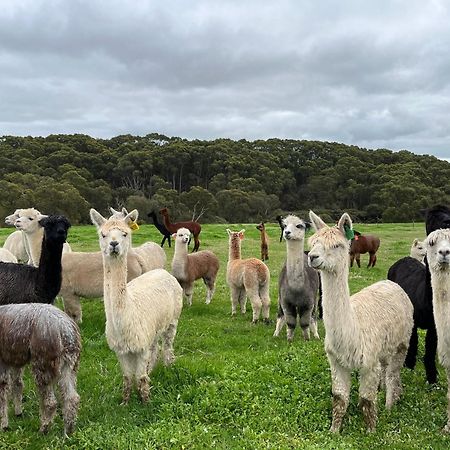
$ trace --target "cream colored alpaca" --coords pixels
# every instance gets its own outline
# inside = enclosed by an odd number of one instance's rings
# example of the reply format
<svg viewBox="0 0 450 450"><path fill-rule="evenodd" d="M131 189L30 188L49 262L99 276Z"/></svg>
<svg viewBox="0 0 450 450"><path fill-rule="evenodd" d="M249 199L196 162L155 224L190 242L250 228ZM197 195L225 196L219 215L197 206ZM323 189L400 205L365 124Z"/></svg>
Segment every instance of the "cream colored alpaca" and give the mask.
<svg viewBox="0 0 450 450"><path fill-rule="evenodd" d="M174 361L173 345L179 317L182 309L182 289L176 279L163 269L157 269L146 273L127 283L127 254L131 247L131 233L130 224L136 221L138 214L136 210L131 211L124 219L106 219L94 209L90 209L90 216L98 231L104 269L104 302L106 317L106 336L109 347L114 350L120 362L123 374L123 403L127 403L130 397L133 379L136 383L142 401L146 402L149 397L149 375L157 360L159 349L159 340L162 339L163 362L167 365Z"/></svg>
<svg viewBox="0 0 450 450"><path fill-rule="evenodd" d="M16 263L18 262L16 256L13 254L8 250L4 248L0 248L0 262L9 262Z"/></svg>
<svg viewBox="0 0 450 450"><path fill-rule="evenodd" d="M6 239L3 246L4 249L12 253L16 258L18 262L24 263L28 263L29 259L29 256L25 246L25 240L24 233L18 230L16 230L9 235Z"/></svg>
<svg viewBox="0 0 450 450"><path fill-rule="evenodd" d="M427 253L426 254L431 276L433 311L438 341L437 342L437 350L439 359L446 371L447 377L447 423L443 430L446 433L450 433L450 229L440 229L430 233L426 239Z"/></svg>
<svg viewBox="0 0 450 450"><path fill-rule="evenodd" d="M171 235L175 240L175 249L172 264L172 273L176 278L182 287L189 306L191 306L195 280L202 278L207 288L206 304L210 304L215 288L215 282L220 265L219 260L213 252L206 250L188 254L188 245L191 234L189 230L185 228L179 228L176 234Z"/></svg>
<svg viewBox="0 0 450 450"><path fill-rule="evenodd" d="M309 262L311 266L321 271L323 318L326 333L325 340L325 348L331 368L333 403L331 432L339 432L348 405L351 385L351 372L355 369L359 370L360 376L359 398L368 431L375 431L377 419L376 399L382 373L386 388L386 408L390 409L400 396L402 391L400 372L404 362L413 325L413 307L407 295L399 285L387 280L375 283L350 296L348 283L349 263L349 241L345 238L344 224L353 225L347 212L343 214L336 227L330 228L316 215L310 210L310 219L316 232L309 240L310 245Z"/></svg>
<svg viewBox="0 0 450 450"><path fill-rule="evenodd" d="M420 241L419 239L414 239L410 251L410 257L414 258L423 263L424 263L424 259L426 254L426 246L424 241Z"/></svg>
<svg viewBox="0 0 450 450"><path fill-rule="evenodd" d="M268 268L263 262L256 258L241 259L241 241L244 237L245 230L234 232L228 229L227 230L229 237L229 255L226 279L231 291L232 315L236 314L238 304L240 305L241 313L246 313L246 306L247 296L249 297L253 311L253 317L252 322L256 324L262 312L262 317L266 323L269 323L270 303L269 291L270 281L270 273Z"/></svg>

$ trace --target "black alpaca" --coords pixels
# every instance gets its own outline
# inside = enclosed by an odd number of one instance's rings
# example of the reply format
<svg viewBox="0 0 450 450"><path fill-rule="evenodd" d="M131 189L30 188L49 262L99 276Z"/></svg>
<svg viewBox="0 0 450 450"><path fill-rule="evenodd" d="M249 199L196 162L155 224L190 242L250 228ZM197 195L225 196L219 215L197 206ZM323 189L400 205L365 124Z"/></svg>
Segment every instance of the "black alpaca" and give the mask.
<svg viewBox="0 0 450 450"><path fill-rule="evenodd" d="M42 243L42 249L39 263L39 267L10 263L0 263L0 305L14 303L53 303L61 287L62 275L61 257L64 242L66 241L68 228L71 226L68 220L63 216L48 216L39 220L39 224L44 228L44 235Z"/></svg>
<svg viewBox="0 0 450 450"><path fill-rule="evenodd" d="M147 214L147 216L152 218L154 226L156 227L163 236L163 238L160 244L162 248L167 238L168 242L169 248L171 247L171 234L167 229L164 224L163 224L158 221L157 214L153 211L152 211Z"/></svg>
<svg viewBox="0 0 450 450"><path fill-rule="evenodd" d="M405 257L396 262L388 271L388 279L396 282L403 288L410 298L414 308L414 325L411 336L410 343L405 363L406 367L413 369L415 366L417 357L418 339L417 328L426 329L425 346L424 363L427 381L432 384L437 381L436 355L437 343L437 337L434 320L432 304L432 298L431 275L425 258L425 265L410 257ZM436 230L442 228L450 228L450 210L447 206L437 205L426 211L426 229L427 235Z"/></svg>
<svg viewBox="0 0 450 450"><path fill-rule="evenodd" d="M276 218L276 220L279 224L281 230L280 241L281 243L283 239L283 231L285 227L284 223L283 222L283 217L281 215L277 215Z"/></svg>

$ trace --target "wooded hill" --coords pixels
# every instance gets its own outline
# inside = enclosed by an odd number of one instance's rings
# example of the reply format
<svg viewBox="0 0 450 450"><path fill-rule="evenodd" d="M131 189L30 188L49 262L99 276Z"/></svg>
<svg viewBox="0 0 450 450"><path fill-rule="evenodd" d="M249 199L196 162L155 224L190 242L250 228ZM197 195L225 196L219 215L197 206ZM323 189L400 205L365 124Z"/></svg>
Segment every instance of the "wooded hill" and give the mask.
<svg viewBox="0 0 450 450"><path fill-rule="evenodd" d="M193 140L150 134L144 137L124 135L108 139L97 139L84 135L51 135L47 137L24 137L4 136L0 138L0 217L4 217L18 208L34 206L45 213L64 213L74 223L88 223L90 206L104 212L108 206L138 207L143 220L149 210L168 206L174 220L201 215L200 222L239 222L274 221L276 214L294 211L304 215L311 207L330 221L346 210L358 221L408 222L422 219L420 210L436 203L450 204L450 163L428 155L420 156L407 151L394 152L385 149L369 150L338 143L274 139L253 141L221 139L211 141Z"/></svg>

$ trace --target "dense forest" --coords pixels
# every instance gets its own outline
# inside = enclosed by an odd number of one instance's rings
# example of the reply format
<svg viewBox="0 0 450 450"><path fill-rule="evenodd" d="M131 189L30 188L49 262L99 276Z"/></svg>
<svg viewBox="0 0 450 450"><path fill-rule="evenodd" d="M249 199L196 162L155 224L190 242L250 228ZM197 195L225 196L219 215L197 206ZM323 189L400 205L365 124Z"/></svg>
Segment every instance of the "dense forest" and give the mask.
<svg viewBox="0 0 450 450"><path fill-rule="evenodd" d="M274 139L253 141L221 139L211 141L191 140L154 134L142 137L123 135L108 139L97 139L84 135L51 135L47 137L24 137L4 136L0 138L0 216L4 217L18 208L33 206L46 213L63 213L74 223L88 223L88 209L93 207L105 212L108 206L138 208L144 221L149 210L168 207L174 219L199 217L201 222L253 222L274 219L277 214L294 211L304 215L311 207L320 214L328 214L330 220L346 210L358 221L408 222L422 219L420 210L436 203L450 204L450 163L431 156L420 156L407 151L393 152L385 149L369 150L338 143Z"/></svg>

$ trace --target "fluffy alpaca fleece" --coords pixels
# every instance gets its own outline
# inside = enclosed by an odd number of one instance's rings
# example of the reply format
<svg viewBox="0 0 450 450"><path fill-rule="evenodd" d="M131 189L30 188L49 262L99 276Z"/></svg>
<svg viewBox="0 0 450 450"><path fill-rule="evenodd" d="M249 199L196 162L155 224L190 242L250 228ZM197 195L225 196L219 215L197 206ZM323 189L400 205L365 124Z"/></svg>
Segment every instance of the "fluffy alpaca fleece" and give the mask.
<svg viewBox="0 0 450 450"><path fill-rule="evenodd" d="M16 263L18 262L16 256L13 254L8 250L4 248L0 248L0 262L7 262Z"/></svg>
<svg viewBox="0 0 450 450"><path fill-rule="evenodd" d="M67 237L67 232L70 224L64 216L48 216L39 220L39 224L44 228L44 237L41 244L42 248L39 264L39 267L12 263L0 263L0 304L19 303L53 303L61 287L61 258L63 245Z"/></svg>
<svg viewBox="0 0 450 450"><path fill-rule="evenodd" d="M228 229L227 230L229 237L229 255L226 279L231 291L232 315L236 314L238 303L240 306L241 313L245 314L247 297L248 296L252 305L253 313L252 323L257 323L261 314L265 322L269 324L270 304L269 290L270 282L270 273L268 267L261 261L255 258L241 259L241 241L244 237L245 230L234 232Z"/></svg>
<svg viewBox="0 0 450 450"><path fill-rule="evenodd" d="M31 363L31 369L40 395L40 431L46 433L56 413L57 401L54 391L54 385L58 384L61 395L65 434L70 434L75 426L79 401L79 396L76 391L76 376L81 348L81 340L78 328L74 322L63 312L51 305L32 303L0 306L0 426L2 430L8 429L8 392L10 392L13 400L15 413L19 417L22 413L22 399L23 387L22 374L24 366Z"/></svg>
<svg viewBox="0 0 450 450"><path fill-rule="evenodd" d="M424 264L424 259L426 255L426 246L424 242L419 240L420 239L414 239L414 240L411 246L410 253L410 257L414 258L415 259Z"/></svg>
<svg viewBox="0 0 450 450"><path fill-rule="evenodd" d="M352 225L350 217L346 212L342 215L336 227L330 228L316 215L310 210L310 218L316 232L309 240L310 245L309 262L311 266L321 271L323 311L323 319L326 332L325 348L331 368L333 401L331 432L339 432L348 405L351 385L351 371L357 369L360 373L360 384L359 391L360 403L368 431L375 431L377 419L376 398L382 374L386 388L386 408L390 409L400 396L402 391L400 372L407 350L413 324L413 308L407 295L399 285L387 280L375 283L350 296L348 283L349 265L348 251L349 243L345 236L344 224Z"/></svg>
<svg viewBox="0 0 450 450"><path fill-rule="evenodd" d="M264 261L269 259L269 239L268 235L266 231L264 222L259 223L256 227L260 232L261 244L261 260Z"/></svg>
<svg viewBox="0 0 450 450"><path fill-rule="evenodd" d="M437 334L437 349L439 360L446 370L448 386L447 397L448 402L447 411L447 423L443 431L450 434L450 229L441 229L431 232L426 239L427 251L427 259L431 277L433 310L435 323Z"/></svg>
<svg viewBox="0 0 450 450"><path fill-rule="evenodd" d="M188 245L191 233L187 228L181 228L172 236L175 240L175 250L172 262L172 273L181 285L189 306L192 306L192 299L195 280L202 278L207 288L206 304L210 304L215 288L215 282L220 265L219 260L213 252L206 250L191 254L188 254Z"/></svg>
<svg viewBox="0 0 450 450"><path fill-rule="evenodd" d="M29 259L29 256L25 246L25 240L24 235L20 230L16 230L7 237L4 243L3 248L13 254L16 258L18 262L24 263L28 263Z"/></svg>
<svg viewBox="0 0 450 450"><path fill-rule="evenodd" d="M303 220L293 215L288 215L283 222L283 233L286 241L287 259L280 273L279 280L278 312L277 323L274 336L278 336L283 326L287 321L287 340L292 343L298 316L305 340L309 340L311 327L314 337L319 338L316 322L316 313L318 305L319 276L317 271L307 265L308 259L304 252L304 239L306 230L310 225Z"/></svg>
<svg viewBox="0 0 450 450"><path fill-rule="evenodd" d="M149 397L149 375L157 360L159 348L159 341L162 337L162 348L165 365L171 364L174 360L173 347L178 321L182 308L182 289L176 279L163 269L155 269L140 276L127 283L127 254L131 246L131 233L130 224L137 220L138 213L135 209L122 219L111 218L107 220L92 208L90 212L92 222L97 227L104 268L104 302L106 318L106 336L109 347L115 352L120 362L123 374L123 403L128 403L133 382L135 380L142 401L146 402Z"/></svg>

